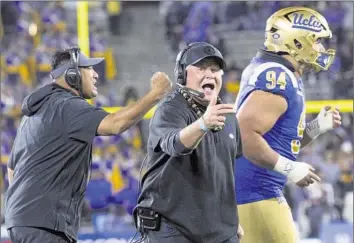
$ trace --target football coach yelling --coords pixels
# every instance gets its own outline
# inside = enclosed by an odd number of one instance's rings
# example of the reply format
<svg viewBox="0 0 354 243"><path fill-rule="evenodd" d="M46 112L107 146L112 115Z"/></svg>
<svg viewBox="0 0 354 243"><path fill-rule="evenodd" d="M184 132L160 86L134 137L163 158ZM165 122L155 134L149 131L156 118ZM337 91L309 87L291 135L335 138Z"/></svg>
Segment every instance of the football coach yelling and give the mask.
<svg viewBox="0 0 354 243"><path fill-rule="evenodd" d="M172 84L167 75L159 72L154 74L151 80L151 90L142 98L132 105L124 108L115 113L110 114L102 109L89 105L86 100L97 96L96 84L98 76L93 67L103 61L103 58L89 58L81 53L79 48L74 47L69 49L55 52L52 58L52 70L51 74L53 82L34 91L25 98L22 106L23 118L19 126L8 164L9 186L7 193L5 211L5 223L12 242L17 243L53 243L76 242L84 196L90 173L92 144L95 136L104 136L115 135L123 132L141 120L143 116L171 90Z"/></svg>

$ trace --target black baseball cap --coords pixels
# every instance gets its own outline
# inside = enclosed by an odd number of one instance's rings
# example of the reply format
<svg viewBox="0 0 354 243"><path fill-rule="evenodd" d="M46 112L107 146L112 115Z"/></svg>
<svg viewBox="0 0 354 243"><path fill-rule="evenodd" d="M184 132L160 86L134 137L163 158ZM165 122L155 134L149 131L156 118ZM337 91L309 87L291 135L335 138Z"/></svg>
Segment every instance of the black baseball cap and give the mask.
<svg viewBox="0 0 354 243"><path fill-rule="evenodd" d="M223 56L219 50L211 44L203 42L196 42L189 44L185 49L185 50L181 52L177 58L177 65L180 64L184 64L185 66L186 67L190 65L195 65L204 59L210 57L214 58L218 63L221 69L225 69L226 68L226 64L224 60Z"/></svg>
<svg viewBox="0 0 354 243"><path fill-rule="evenodd" d="M105 59L103 58L90 58L86 57L83 53L80 52L78 58L78 67L83 67L81 68L94 66L100 63ZM51 71L51 76L54 80L62 75L63 75L68 68L73 67L73 63L71 62L67 63L66 63Z"/></svg>

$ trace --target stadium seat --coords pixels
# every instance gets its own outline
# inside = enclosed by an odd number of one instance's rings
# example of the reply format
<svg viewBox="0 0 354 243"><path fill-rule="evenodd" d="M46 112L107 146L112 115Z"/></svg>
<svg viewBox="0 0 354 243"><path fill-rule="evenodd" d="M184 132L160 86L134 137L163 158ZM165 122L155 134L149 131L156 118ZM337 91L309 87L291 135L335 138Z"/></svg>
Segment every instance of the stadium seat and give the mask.
<svg viewBox="0 0 354 243"><path fill-rule="evenodd" d="M93 209L102 209L108 206L112 193L111 184L105 177L105 176L104 172L100 166L100 164L96 163L93 162L91 168L92 170L91 175L91 179L88 184L87 189L85 196L85 197L89 203L90 207Z"/></svg>
<svg viewBox="0 0 354 243"><path fill-rule="evenodd" d="M109 199L111 195L111 185L106 179L102 178L98 178L96 179L91 179L87 187L87 190L85 196L89 203L92 209L101 209L106 207L109 203Z"/></svg>

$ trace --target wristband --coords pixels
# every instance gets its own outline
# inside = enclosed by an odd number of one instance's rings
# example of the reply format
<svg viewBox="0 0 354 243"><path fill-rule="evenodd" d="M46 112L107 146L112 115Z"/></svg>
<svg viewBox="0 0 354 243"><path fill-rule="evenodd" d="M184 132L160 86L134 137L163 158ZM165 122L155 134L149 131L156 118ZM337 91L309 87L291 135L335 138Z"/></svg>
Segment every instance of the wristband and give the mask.
<svg viewBox="0 0 354 243"><path fill-rule="evenodd" d="M306 124L306 132L308 136L312 139L314 139L318 136L328 131L333 129L333 115L331 110L322 109L317 117L312 121Z"/></svg>
<svg viewBox="0 0 354 243"><path fill-rule="evenodd" d="M204 120L202 116L198 121L199 126L202 131L207 132L211 129L207 128L204 122Z"/></svg>
<svg viewBox="0 0 354 243"><path fill-rule="evenodd" d="M290 160L280 155L279 156L278 160L273 170L278 172L286 176L292 171L294 167L293 165L293 161Z"/></svg>
<svg viewBox="0 0 354 243"><path fill-rule="evenodd" d="M308 136L312 139L314 139L321 134L319 123L318 119L316 119L306 124L306 132Z"/></svg>

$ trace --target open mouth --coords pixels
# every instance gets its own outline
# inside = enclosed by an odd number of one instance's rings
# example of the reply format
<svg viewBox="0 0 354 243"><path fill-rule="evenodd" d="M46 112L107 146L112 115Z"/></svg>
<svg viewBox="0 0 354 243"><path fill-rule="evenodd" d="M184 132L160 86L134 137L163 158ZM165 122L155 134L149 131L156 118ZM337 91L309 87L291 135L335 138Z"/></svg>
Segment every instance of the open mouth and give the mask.
<svg viewBox="0 0 354 243"><path fill-rule="evenodd" d="M207 92L212 92L214 90L215 86L215 85L210 83L208 84L204 84L202 87L203 90Z"/></svg>
<svg viewBox="0 0 354 243"><path fill-rule="evenodd" d="M205 94L210 95L211 95L215 87L215 85L213 84L204 84L203 83L202 88Z"/></svg>

